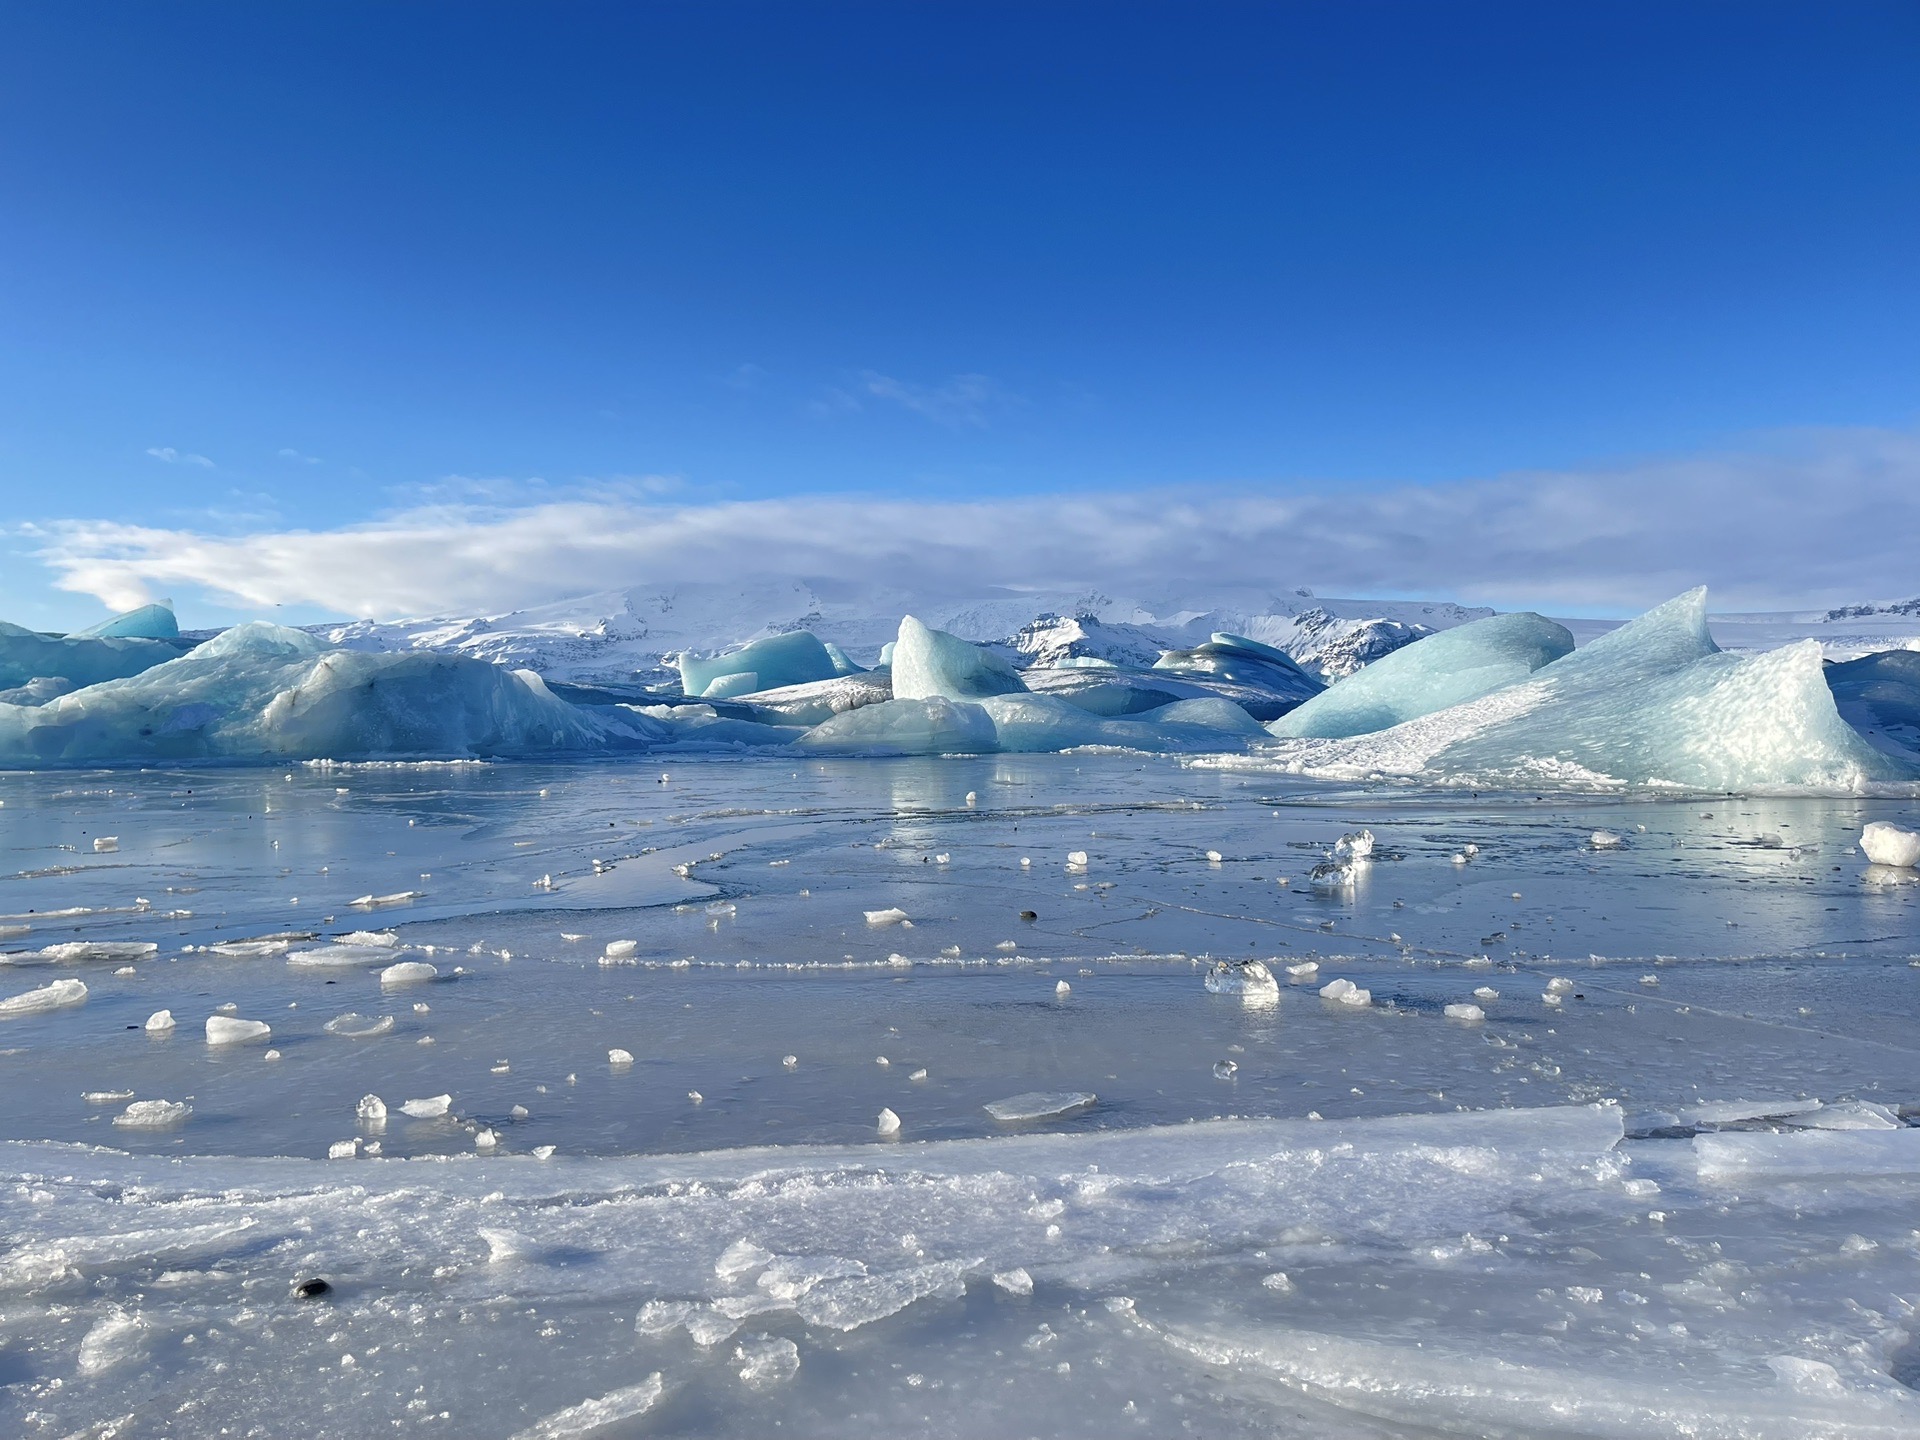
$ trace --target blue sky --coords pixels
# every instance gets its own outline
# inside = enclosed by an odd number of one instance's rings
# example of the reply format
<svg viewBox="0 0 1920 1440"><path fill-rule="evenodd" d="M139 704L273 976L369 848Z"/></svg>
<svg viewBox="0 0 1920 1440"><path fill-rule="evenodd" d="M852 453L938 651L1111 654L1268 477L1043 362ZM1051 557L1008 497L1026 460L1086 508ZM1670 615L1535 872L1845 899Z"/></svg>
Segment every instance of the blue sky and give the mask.
<svg viewBox="0 0 1920 1440"><path fill-rule="evenodd" d="M1911 494L1920 389L1920 10L1910 5L1446 5L788 4L56 4L0 12L0 431L1 614L44 625L86 622L136 589L177 595L189 623L281 606L300 615L434 605L427 587L233 586L234 569L300 535L416 518L489 527L583 496L632 516L759 513L804 526L810 498L859 494L938 509L1111 493L1213 502L1462 492L1520 474L1577 476L1598 496L1698 462L1769 477L1769 504L1837 473ZM1277 555L1272 581L1426 590L1509 603L1631 603L1641 591L1611 582L1635 547L1579 560L1579 536L1510 571L1456 550L1487 516L1432 537L1459 570L1370 571L1351 556ZM1850 583L1833 553L1795 579L1801 521L1719 548L1702 500L1699 577L1797 600ZM483 598L505 605L565 590L533 561ZM1855 599L1899 590L1898 557L1853 578ZM660 557L635 550L632 583L652 579ZM1827 469L1780 466L1811 447Z"/></svg>

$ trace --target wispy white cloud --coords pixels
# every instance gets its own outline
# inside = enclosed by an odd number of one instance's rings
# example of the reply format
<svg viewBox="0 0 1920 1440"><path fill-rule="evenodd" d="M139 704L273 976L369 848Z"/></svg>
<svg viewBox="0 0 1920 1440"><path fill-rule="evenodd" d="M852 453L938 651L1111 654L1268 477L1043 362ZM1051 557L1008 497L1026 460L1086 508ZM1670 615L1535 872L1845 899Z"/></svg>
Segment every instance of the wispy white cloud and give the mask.
<svg viewBox="0 0 1920 1440"><path fill-rule="evenodd" d="M206 456L189 452L182 452L170 446L148 447L145 452L148 456L169 464L187 464L205 468L214 468L214 463Z"/></svg>
<svg viewBox="0 0 1920 1440"><path fill-rule="evenodd" d="M829 387L808 404L809 413L822 417L865 411L873 401L895 406L949 429L987 428L995 417L1023 403L1021 397L1013 394L990 376L975 373L957 374L938 384L921 384L871 371L863 371L854 385Z"/></svg>
<svg viewBox="0 0 1920 1440"><path fill-rule="evenodd" d="M1705 581L1718 609L1767 608L1906 596L1920 589L1910 538L1920 531L1920 436L1905 432L1829 431L1788 437L1739 453L1654 461L1606 470L1517 474L1455 484L1366 490L1258 486L954 501L829 495L705 504L674 503L641 483L562 487L450 486L393 514L325 531L266 529L234 534L94 521L43 522L32 541L61 586L124 608L152 594L197 590L241 610L300 605L355 615L477 614L623 586L786 577L867 580L913 595L977 595L995 588L1103 591L1149 598L1310 585L1323 594L1442 596L1506 606L1634 609Z"/></svg>
<svg viewBox="0 0 1920 1440"><path fill-rule="evenodd" d="M290 447L281 447L277 453L279 458L292 462L307 465L315 465L321 463L320 457L303 453L297 449Z"/></svg>

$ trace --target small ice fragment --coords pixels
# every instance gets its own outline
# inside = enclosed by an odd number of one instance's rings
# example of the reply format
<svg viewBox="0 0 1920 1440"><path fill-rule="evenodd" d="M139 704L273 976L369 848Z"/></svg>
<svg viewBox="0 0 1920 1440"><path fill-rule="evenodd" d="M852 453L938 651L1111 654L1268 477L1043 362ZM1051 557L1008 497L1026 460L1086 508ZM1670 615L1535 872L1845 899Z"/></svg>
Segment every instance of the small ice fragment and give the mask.
<svg viewBox="0 0 1920 1440"><path fill-rule="evenodd" d="M145 1022L144 1029L151 1033L162 1033L174 1031L176 1022L170 1010L162 1009L151 1014Z"/></svg>
<svg viewBox="0 0 1920 1440"><path fill-rule="evenodd" d="M1237 1072L1238 1067L1237 1062L1230 1060L1222 1060L1215 1063L1212 1068L1212 1073L1216 1079L1225 1080L1231 1080Z"/></svg>
<svg viewBox="0 0 1920 1440"><path fill-rule="evenodd" d="M1031 857L1023 856L1019 863L1022 868L1031 868Z"/></svg>
<svg viewBox="0 0 1920 1440"><path fill-rule="evenodd" d="M1222 852L1215 850L1209 850L1204 853L1209 864L1217 865L1222 863L1224 858Z"/></svg>
<svg viewBox="0 0 1920 1440"><path fill-rule="evenodd" d="M434 1097L406 1100L400 1107L402 1113L411 1118L420 1119L442 1118L448 1114L452 1098L450 1094L442 1094Z"/></svg>
<svg viewBox="0 0 1920 1440"><path fill-rule="evenodd" d="M1639 983L1644 986L1657 986L1660 982L1659 977L1654 974L1648 974L1640 977Z"/></svg>
<svg viewBox="0 0 1920 1440"><path fill-rule="evenodd" d="M883 1108L879 1113L876 1126L878 1133L882 1136L893 1136L899 1133L902 1123L900 1117L890 1108Z"/></svg>
<svg viewBox="0 0 1920 1440"><path fill-rule="evenodd" d="M1485 1013L1479 1005L1464 1003L1454 1003L1445 1005L1443 1012L1445 1018L1466 1022L1478 1022L1485 1020Z"/></svg>
<svg viewBox="0 0 1920 1440"><path fill-rule="evenodd" d="M1261 1283L1263 1287L1281 1294L1292 1293L1295 1287L1289 1276L1284 1272L1275 1272L1263 1277Z"/></svg>
<svg viewBox="0 0 1920 1440"><path fill-rule="evenodd" d="M1553 977L1548 981L1547 989L1550 993L1561 995L1572 992L1574 988L1574 982L1565 977Z"/></svg>
<svg viewBox="0 0 1920 1440"><path fill-rule="evenodd" d="M866 924L876 927L883 927L906 922L909 918L905 911L896 907L885 908L887 909L864 911Z"/></svg>
<svg viewBox="0 0 1920 1440"><path fill-rule="evenodd" d="M87 985L76 979L61 979L44 986L18 994L0 1002L0 1019L39 1014L84 1003L88 995Z"/></svg>
<svg viewBox="0 0 1920 1440"><path fill-rule="evenodd" d="M1872 822L1864 828L1859 847L1871 863L1904 868L1920 868L1920 831L1909 830L1886 822Z"/></svg>
<svg viewBox="0 0 1920 1440"><path fill-rule="evenodd" d="M928 1071L924 1068L919 1068L909 1074L909 1081L925 1081L928 1077Z"/></svg>
<svg viewBox="0 0 1920 1440"><path fill-rule="evenodd" d="M884 1067L890 1066L891 1062L888 1057L882 1055L876 1057L875 1063L879 1066Z"/></svg>
<svg viewBox="0 0 1920 1440"><path fill-rule="evenodd" d="M628 1051L622 1048L611 1048L607 1054L608 1064L615 1068L624 1068L632 1066L634 1062L634 1056Z"/></svg>
<svg viewBox="0 0 1920 1440"><path fill-rule="evenodd" d="M1333 848L1335 856L1364 861L1372 855L1375 845L1375 837L1369 828L1342 835Z"/></svg>
<svg viewBox="0 0 1920 1440"><path fill-rule="evenodd" d="M530 1112L525 1105L517 1104L511 1108L510 1115L515 1119L525 1119L530 1116Z"/></svg>
<svg viewBox="0 0 1920 1440"><path fill-rule="evenodd" d="M964 803L968 806L975 806L978 802L977 792L969 790L966 794Z"/></svg>
<svg viewBox="0 0 1920 1440"><path fill-rule="evenodd" d="M1032 1295L1034 1285L1030 1273L1023 1267L1016 1267L1010 1270L994 1273L991 1277L993 1284L1013 1295L1022 1296Z"/></svg>
<svg viewBox="0 0 1920 1440"><path fill-rule="evenodd" d="M133 1099L135 1092L130 1090L83 1092L81 1097L84 1103L95 1105L123 1103Z"/></svg>
<svg viewBox="0 0 1920 1440"><path fill-rule="evenodd" d="M568 932L560 932L560 938L564 941L570 943L577 943L585 938L583 934Z"/></svg>
<svg viewBox="0 0 1920 1440"><path fill-rule="evenodd" d="M1802 1112L1779 1117L1780 1123L1797 1128L1828 1130L1899 1130L1905 1128L1899 1117L1890 1107L1870 1101L1846 1100Z"/></svg>
<svg viewBox="0 0 1920 1440"><path fill-rule="evenodd" d="M1473 992L1474 997L1484 1003L1490 1003L1496 1001L1500 998L1500 993L1494 988L1487 986L1479 986Z"/></svg>
<svg viewBox="0 0 1920 1440"><path fill-rule="evenodd" d="M621 939L608 942L605 947L603 952L606 957L618 959L633 956L638 950L638 941L634 939Z"/></svg>
<svg viewBox="0 0 1920 1440"><path fill-rule="evenodd" d="M1462 847L1462 852L1469 858L1475 857L1479 852L1479 847L1473 843L1468 843Z"/></svg>
<svg viewBox="0 0 1920 1440"><path fill-rule="evenodd" d="M262 1053L261 1059L265 1062L274 1062L279 1061L282 1057L282 1052L275 1048L270 1048Z"/></svg>
<svg viewBox="0 0 1920 1440"><path fill-rule="evenodd" d="M482 1151L490 1151L496 1148L499 1142L498 1133L489 1127L482 1127L475 1135L475 1149Z"/></svg>
<svg viewBox="0 0 1920 1440"><path fill-rule="evenodd" d="M1009 1123L1056 1118L1088 1108L1097 1102L1097 1096L1090 1092L1027 1092L986 1104L983 1108L996 1120Z"/></svg>
<svg viewBox="0 0 1920 1440"><path fill-rule="evenodd" d="M425 1014L430 1013L430 1006L425 1002L415 1002L412 1007L413 1011L418 1014Z"/></svg>
<svg viewBox="0 0 1920 1440"><path fill-rule="evenodd" d="M1058 981L1055 987L1055 994L1059 997L1067 997L1071 992L1071 986L1069 982L1063 979Z"/></svg>
<svg viewBox="0 0 1920 1440"><path fill-rule="evenodd" d="M1451 858L1454 865L1464 865L1468 862L1468 858L1464 852L1456 852Z"/></svg>
<svg viewBox="0 0 1920 1440"><path fill-rule="evenodd" d="M947 853L938 853L933 857L936 864L944 866L950 864L950 855Z"/></svg>
<svg viewBox="0 0 1920 1440"><path fill-rule="evenodd" d="M783 1067L789 1070L796 1069L799 1062L796 1055L789 1054L783 1057L782 1062Z"/></svg>
<svg viewBox="0 0 1920 1440"><path fill-rule="evenodd" d="M354 1159L359 1157L361 1141L357 1138L330 1143L328 1151L328 1160Z"/></svg>
<svg viewBox="0 0 1920 1440"><path fill-rule="evenodd" d="M209 1017L205 1023L206 1043L213 1046L242 1045L266 1040L271 1034L271 1028L266 1022L240 1019L228 1016L216 1015Z"/></svg>
<svg viewBox="0 0 1920 1440"><path fill-rule="evenodd" d="M119 847L118 837L112 836L96 837L92 843L94 853L107 853L117 851Z"/></svg>
<svg viewBox="0 0 1920 1440"><path fill-rule="evenodd" d="M439 973L436 967L428 962L416 961L403 961L387 967L379 972L380 985L385 988L421 983L434 979Z"/></svg>
<svg viewBox="0 0 1920 1440"><path fill-rule="evenodd" d="M408 903L422 897L422 892L412 890L377 896L369 894L353 900L350 904L357 908L376 908Z"/></svg>
<svg viewBox="0 0 1920 1440"><path fill-rule="evenodd" d="M128 1128L165 1128L179 1123L192 1113L192 1107L186 1103L157 1099L134 1102L112 1121L113 1125Z"/></svg>
<svg viewBox="0 0 1920 1440"><path fill-rule="evenodd" d="M760 1335L745 1338L734 1351L734 1360L740 1380L752 1389L766 1389L792 1379L800 1367L799 1351L795 1342L788 1338Z"/></svg>
<svg viewBox="0 0 1920 1440"><path fill-rule="evenodd" d="M1608 830L1600 829L1592 832L1588 840L1589 848L1596 850L1608 850L1621 848L1624 844L1624 838L1618 834Z"/></svg>
<svg viewBox="0 0 1920 1440"><path fill-rule="evenodd" d="M373 1128L383 1127L387 1121L388 1113L385 1103L378 1095L369 1094L362 1097L356 1108L356 1118L363 1124Z"/></svg>
<svg viewBox="0 0 1920 1440"><path fill-rule="evenodd" d="M1320 862L1313 867L1308 877L1311 884L1318 888L1336 890L1352 888L1356 883L1359 871L1354 862L1337 860Z"/></svg>
<svg viewBox="0 0 1920 1440"><path fill-rule="evenodd" d="M640 1383L613 1391L552 1413L514 1435L510 1440L581 1440L612 1433L615 1427L646 1413L657 1403L665 1391L664 1376L655 1372Z"/></svg>
<svg viewBox="0 0 1920 1440"><path fill-rule="evenodd" d="M764 1266L774 1258L771 1252L743 1237L734 1241L721 1253L714 1265L715 1274L723 1280L736 1279Z"/></svg>
<svg viewBox="0 0 1920 1440"><path fill-rule="evenodd" d="M1252 995L1262 993L1277 994L1277 982L1266 964L1257 960L1243 962L1217 961L1205 978L1205 988L1211 993Z"/></svg>
<svg viewBox="0 0 1920 1440"><path fill-rule="evenodd" d="M1371 994L1369 990L1359 987L1349 979L1338 978L1321 987L1319 994L1324 999L1355 1007L1365 1007L1371 1003Z"/></svg>
<svg viewBox="0 0 1920 1440"><path fill-rule="evenodd" d="M704 1100L703 1094L696 1090L690 1090L687 1094L690 1102L696 1105L702 1104Z"/></svg>
<svg viewBox="0 0 1920 1440"><path fill-rule="evenodd" d="M1309 980L1317 976L1319 968L1318 962L1309 960L1290 964L1285 967L1290 978L1299 981Z"/></svg>
<svg viewBox="0 0 1920 1440"><path fill-rule="evenodd" d="M115 1310L94 1324L83 1338L77 1357L77 1368L82 1376L97 1375L130 1361L142 1358L147 1347L149 1327L140 1317Z"/></svg>
<svg viewBox="0 0 1920 1440"><path fill-rule="evenodd" d="M395 1028L394 1016L371 1017L354 1012L347 1012L325 1023L323 1029L326 1033L347 1038L372 1038L388 1034Z"/></svg>
<svg viewBox="0 0 1920 1440"><path fill-rule="evenodd" d="M1067 857L1067 868L1075 870L1085 870L1089 863L1089 856L1087 851L1071 851Z"/></svg>
<svg viewBox="0 0 1920 1440"><path fill-rule="evenodd" d="M543 1160L550 1159L556 1152L557 1146L550 1144L545 1144L533 1147L531 1153L536 1159Z"/></svg>
<svg viewBox="0 0 1920 1440"><path fill-rule="evenodd" d="M1550 990L1542 993L1541 999L1548 1006L1557 1008L1562 1006L1563 1002L1562 994Z"/></svg>

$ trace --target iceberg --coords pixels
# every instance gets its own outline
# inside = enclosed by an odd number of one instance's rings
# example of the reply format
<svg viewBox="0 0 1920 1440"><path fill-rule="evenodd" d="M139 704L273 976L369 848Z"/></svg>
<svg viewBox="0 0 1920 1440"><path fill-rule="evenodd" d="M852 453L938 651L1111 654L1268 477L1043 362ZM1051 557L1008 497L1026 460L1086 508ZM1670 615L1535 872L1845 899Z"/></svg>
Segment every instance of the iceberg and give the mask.
<svg viewBox="0 0 1920 1440"><path fill-rule="evenodd" d="M74 638L131 638L174 641L180 638L178 622L169 600L138 607L114 616L91 627L74 633Z"/></svg>
<svg viewBox="0 0 1920 1440"><path fill-rule="evenodd" d="M88 636L64 637L46 635L0 621L0 692L28 691L13 703L39 703L66 689L136 675L181 655L181 645L157 639Z"/></svg>
<svg viewBox="0 0 1920 1440"><path fill-rule="evenodd" d="M1274 736L1336 738L1378 731L1484 695L1527 678L1532 672L1573 652L1574 638L1565 627L1529 611L1490 617L1421 638L1378 659L1340 680L1269 725Z"/></svg>
<svg viewBox="0 0 1920 1440"><path fill-rule="evenodd" d="M843 673L844 654L836 661L834 653L810 631L799 630L755 640L733 651L705 659L685 651L676 658L684 693L690 697L713 699L830 679Z"/></svg>
<svg viewBox="0 0 1920 1440"><path fill-rule="evenodd" d="M1022 693L990 696L974 702L937 697L889 700L838 715L806 732L796 743L801 749L821 753L944 754L1031 753L1097 746L1155 752L1237 749L1266 735L1256 722L1234 703L1214 697L1180 701L1124 718L1101 717L1055 697Z"/></svg>
<svg viewBox="0 0 1920 1440"><path fill-rule="evenodd" d="M1720 791L1789 790L1854 793L1874 784L1920 781L1920 765L1876 750L1841 717L1822 672L1820 645L1811 640L1749 657L1720 652L1707 631L1704 588L1686 593L1532 673L1526 680L1370 734L1340 738L1293 738L1267 750L1256 766L1339 778L1402 777L1480 788L1604 788L1650 786Z"/></svg>
<svg viewBox="0 0 1920 1440"><path fill-rule="evenodd" d="M1025 692L1026 687L1013 667L1000 657L945 632L932 629L909 614L902 619L891 656L892 692L896 700L919 700L937 698L968 700Z"/></svg>
<svg viewBox="0 0 1920 1440"><path fill-rule="evenodd" d="M666 738L665 728L629 711L589 711L556 698L536 675L454 655L421 651L369 653L336 648L302 631L253 622L135 675L89 685L34 707L0 704L0 764L30 765L147 759L369 758L514 756L643 746ZM98 645L156 645L160 642L103 640Z"/></svg>
<svg viewBox="0 0 1920 1440"><path fill-rule="evenodd" d="M1824 675L1842 716L1879 748L1901 757L1920 756L1920 650L1900 650L1875 653L1827 666Z"/></svg>
<svg viewBox="0 0 1920 1440"><path fill-rule="evenodd" d="M1197 671L1244 683L1289 688L1304 698L1319 693L1323 686L1284 651L1240 635L1215 631L1208 642L1190 649L1166 651L1155 663L1155 670Z"/></svg>

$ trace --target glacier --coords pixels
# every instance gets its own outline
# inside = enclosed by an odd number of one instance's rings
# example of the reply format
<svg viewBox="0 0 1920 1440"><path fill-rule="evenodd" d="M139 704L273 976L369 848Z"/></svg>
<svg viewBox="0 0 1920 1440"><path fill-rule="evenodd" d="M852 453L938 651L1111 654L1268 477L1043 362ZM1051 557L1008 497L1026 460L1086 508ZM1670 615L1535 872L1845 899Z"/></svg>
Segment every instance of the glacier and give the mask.
<svg viewBox="0 0 1920 1440"><path fill-rule="evenodd" d="M1380 730L1473 699L1522 679L1574 651L1574 638L1565 627L1531 612L1515 612L1474 621L1417 640L1390 653L1342 679L1268 726L1271 733L1280 737L1337 738Z"/></svg>
<svg viewBox="0 0 1920 1440"><path fill-rule="evenodd" d="M1842 718L1827 684L1819 644L1807 641L1752 656L1728 655L1713 642L1706 623L1706 590L1701 587L1678 597L1515 682L1480 697L1372 733L1348 737L1281 739L1247 764L1297 773L1346 778L1402 778L1478 788L1658 786L1714 791L1795 789L1845 793L1920 780L1920 765L1877 750Z"/></svg>

